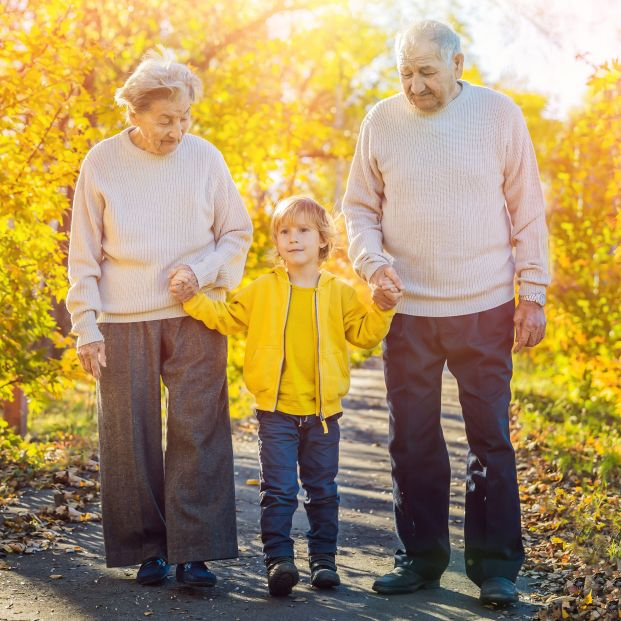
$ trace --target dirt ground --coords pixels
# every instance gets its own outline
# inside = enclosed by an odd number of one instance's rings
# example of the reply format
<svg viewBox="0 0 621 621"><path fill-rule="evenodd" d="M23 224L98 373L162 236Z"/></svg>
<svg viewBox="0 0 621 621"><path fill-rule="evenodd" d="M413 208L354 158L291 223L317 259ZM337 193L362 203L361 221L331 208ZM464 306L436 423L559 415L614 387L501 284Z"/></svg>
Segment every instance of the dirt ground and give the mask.
<svg viewBox="0 0 621 621"><path fill-rule="evenodd" d="M353 372L352 387L341 422L342 438L339 482L341 503L338 565L343 585L336 590L319 592L310 588L305 542L306 516L301 504L295 516L293 534L301 580L290 597L275 600L267 595L259 535L258 486L247 482L258 478L256 438L251 424L242 424L235 432L237 507L240 559L210 563L220 580L214 589L190 589L176 583L173 570L165 585L158 587L142 587L134 581L136 568L105 569L100 523L77 525L61 547L39 554L6 557L10 571L0 571L0 621L92 621L152 619L222 619L234 621L293 620L349 621L362 620L433 620L530 619L535 609L529 601L527 580L519 579L522 603L510 608L495 610L480 606L477 587L466 578L463 565L463 518L466 442L454 379L446 372L443 395L443 425L453 467L450 522L453 551L451 563L438 590L388 597L376 595L370 588L375 577L391 569L393 552L397 546L393 524L389 459L387 452L387 416L383 375L377 361ZM50 499L35 494L26 500L22 510L39 503L48 503ZM72 551L77 544L84 552Z"/></svg>

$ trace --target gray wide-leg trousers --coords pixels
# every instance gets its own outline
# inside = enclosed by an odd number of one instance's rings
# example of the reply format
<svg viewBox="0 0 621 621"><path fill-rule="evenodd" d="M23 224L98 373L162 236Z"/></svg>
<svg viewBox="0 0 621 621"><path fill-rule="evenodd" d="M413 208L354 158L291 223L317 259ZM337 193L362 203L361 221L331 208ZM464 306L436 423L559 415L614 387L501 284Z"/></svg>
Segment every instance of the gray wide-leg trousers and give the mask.
<svg viewBox="0 0 621 621"><path fill-rule="evenodd" d="M97 391L103 524L107 567L116 567L138 564L153 556L164 556L170 563L231 558L237 557L236 521L232 445L228 405L226 366L226 338L190 317L140 322L100 324L105 340L107 367L103 368ZM160 396L160 376L169 392L166 451L162 450L162 422Z"/></svg>

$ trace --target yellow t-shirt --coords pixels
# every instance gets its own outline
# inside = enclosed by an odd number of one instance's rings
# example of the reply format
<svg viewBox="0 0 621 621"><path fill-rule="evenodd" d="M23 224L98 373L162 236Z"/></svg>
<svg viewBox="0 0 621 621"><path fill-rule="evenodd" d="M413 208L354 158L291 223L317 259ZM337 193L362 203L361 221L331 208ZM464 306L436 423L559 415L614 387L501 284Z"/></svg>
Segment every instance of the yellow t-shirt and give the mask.
<svg viewBox="0 0 621 621"><path fill-rule="evenodd" d="M316 392L316 323L314 315L314 289L292 285L290 306L285 331L285 357L277 403L277 409L284 413L303 416L315 414Z"/></svg>

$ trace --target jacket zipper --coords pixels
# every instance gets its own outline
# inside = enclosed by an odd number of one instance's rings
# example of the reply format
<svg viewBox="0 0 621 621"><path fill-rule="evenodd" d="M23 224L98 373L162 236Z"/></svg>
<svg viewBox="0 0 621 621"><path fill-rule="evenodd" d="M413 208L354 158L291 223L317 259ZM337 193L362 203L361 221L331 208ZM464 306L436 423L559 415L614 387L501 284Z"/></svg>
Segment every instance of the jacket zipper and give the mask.
<svg viewBox="0 0 621 621"><path fill-rule="evenodd" d="M315 315L317 331L317 368L318 376L319 398L319 415L324 434L328 434L328 429L323 412L322 386L321 367L321 362L320 329L318 307L318 288L315 291Z"/></svg>
<svg viewBox="0 0 621 621"><path fill-rule="evenodd" d="M282 342L283 346L279 377L275 397L275 403L272 411L276 411L277 407L278 398L282 377L283 370L285 359L285 349L286 329L290 307L291 298L292 294L292 287L291 283L288 283L288 297L284 323L283 327Z"/></svg>

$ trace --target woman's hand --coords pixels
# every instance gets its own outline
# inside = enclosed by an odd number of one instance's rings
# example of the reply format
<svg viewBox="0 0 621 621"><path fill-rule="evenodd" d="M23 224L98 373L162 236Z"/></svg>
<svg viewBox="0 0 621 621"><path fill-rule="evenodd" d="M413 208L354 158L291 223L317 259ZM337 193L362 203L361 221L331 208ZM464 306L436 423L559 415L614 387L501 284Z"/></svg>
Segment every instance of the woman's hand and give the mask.
<svg viewBox="0 0 621 621"><path fill-rule="evenodd" d="M179 265L172 268L168 273L169 281L169 291L177 301L184 303L193 297L199 290L199 283L192 269L187 265Z"/></svg>
<svg viewBox="0 0 621 621"><path fill-rule="evenodd" d="M80 346L77 350L77 354L82 367L86 372L90 374L96 379L100 379L101 373L100 367L106 367L106 363L105 346L104 341L97 341Z"/></svg>

